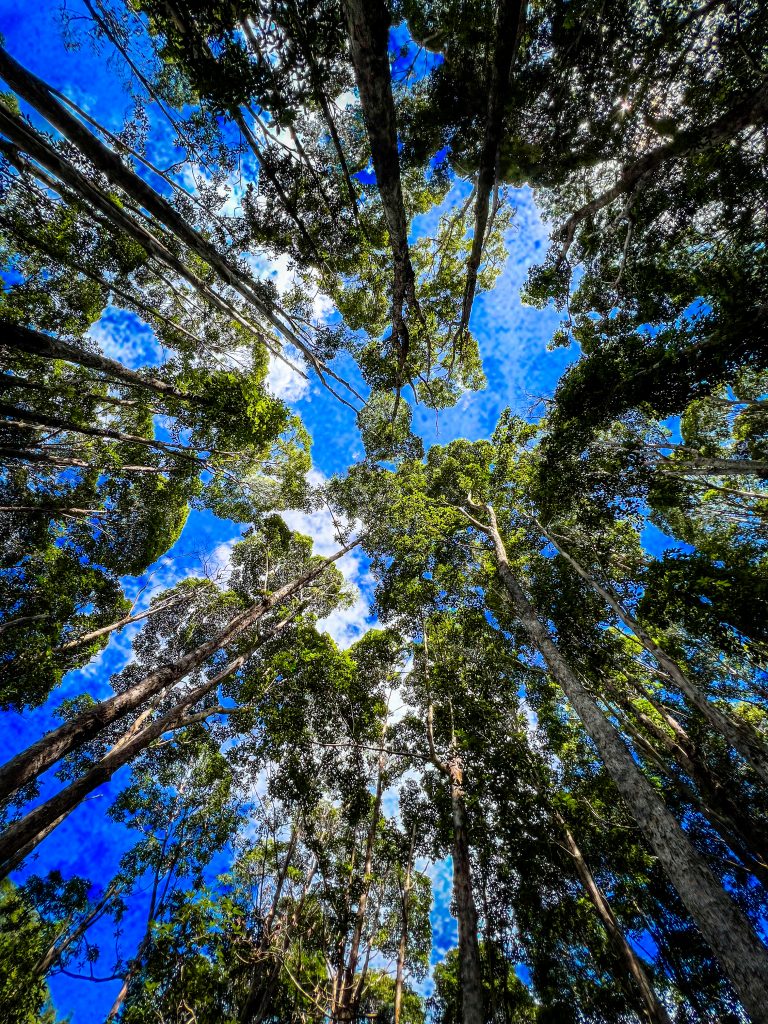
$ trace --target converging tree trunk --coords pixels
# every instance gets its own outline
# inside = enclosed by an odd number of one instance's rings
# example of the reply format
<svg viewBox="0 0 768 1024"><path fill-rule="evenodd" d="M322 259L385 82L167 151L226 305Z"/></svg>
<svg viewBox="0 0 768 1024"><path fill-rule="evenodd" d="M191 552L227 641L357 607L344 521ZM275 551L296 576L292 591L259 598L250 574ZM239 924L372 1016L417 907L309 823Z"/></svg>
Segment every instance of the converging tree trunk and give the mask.
<svg viewBox="0 0 768 1024"><path fill-rule="evenodd" d="M713 705L681 669L677 662L659 645L653 640L647 631L608 587L602 585L564 549L553 536L534 520L544 536L556 549L565 560L595 591L614 611L625 626L630 629L645 650L650 653L662 671L667 673L689 702L704 718L713 729L719 732L761 777L768 784L768 747L748 724L736 721Z"/></svg>
<svg viewBox="0 0 768 1024"><path fill-rule="evenodd" d="M156 669L125 691L90 708L45 736L14 757L0 769L0 799L4 798L36 778L67 754L92 739L103 729L126 715L152 697L176 683L205 662L210 656L235 639L281 602L294 595L315 579L330 565L360 543L359 539L345 546L327 559L233 618L223 631L174 662Z"/></svg>
<svg viewBox="0 0 768 1024"><path fill-rule="evenodd" d="M433 735L433 707L430 702L427 715L427 732L431 761L448 780L450 792L453 838L452 860L453 864L453 898L456 910L462 1001L462 1024L484 1024L482 977L478 933L478 916L473 893L468 824L464 788L464 767L455 736L452 732L449 754L445 763L437 756Z"/></svg>
<svg viewBox="0 0 768 1024"><path fill-rule="evenodd" d="M639 1002L641 1012L651 1024L672 1024L669 1015L657 996L646 968L626 938L618 922L608 901L593 876L571 832L561 814L555 808L554 817L562 831L566 848L571 857L581 884L602 923L619 960L623 962L631 980L631 986Z"/></svg>
<svg viewBox="0 0 768 1024"><path fill-rule="evenodd" d="M408 243L408 228L401 183L396 122L388 52L390 16L383 0L344 0L351 54L370 146L377 187L381 197L390 238L394 269L392 338L399 349L400 374L407 357L408 343L403 311L405 301L415 306L415 280Z"/></svg>
<svg viewBox="0 0 768 1024"><path fill-rule="evenodd" d="M470 520L492 540L498 573L532 645L539 651L597 749L613 781L677 892L715 955L722 965L754 1024L768 1024L768 1004L764 998L768 987L768 952L743 914L723 889L702 858L694 849L677 821L639 769L625 743L561 654L510 567L493 508L489 505L487 509L490 521L486 526L470 515Z"/></svg>
<svg viewBox="0 0 768 1024"><path fill-rule="evenodd" d="M416 830L415 821L412 829L405 875L401 892L401 930L397 958L393 1008L394 1012L394 1024L400 1024L404 979L404 969L408 944L410 913L410 895L412 884L412 875L414 863L414 854Z"/></svg>

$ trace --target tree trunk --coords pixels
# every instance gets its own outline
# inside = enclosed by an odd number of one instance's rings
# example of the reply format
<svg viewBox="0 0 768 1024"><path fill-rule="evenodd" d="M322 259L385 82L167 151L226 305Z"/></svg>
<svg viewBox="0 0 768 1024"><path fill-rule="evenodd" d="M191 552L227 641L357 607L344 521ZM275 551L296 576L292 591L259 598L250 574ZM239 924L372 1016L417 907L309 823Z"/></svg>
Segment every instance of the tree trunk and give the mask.
<svg viewBox="0 0 768 1024"><path fill-rule="evenodd" d="M355 540L295 580L264 598L230 621L227 627L216 636L174 662L153 671L127 690L96 705L46 735L6 763L0 771L0 799L4 798L36 778L68 753L92 739L103 729L181 679L203 663L214 653L236 638L282 601L292 596L315 579L331 564L361 542Z"/></svg>
<svg viewBox="0 0 768 1024"><path fill-rule="evenodd" d="M18 449L0 446L0 464L4 465L9 462L20 462L35 463L58 468L72 468L93 469L93 463L85 460L56 455L51 455L47 452L34 451L30 449ZM119 467L120 473L133 472L155 475L165 474L168 470L164 467L124 464Z"/></svg>
<svg viewBox="0 0 768 1024"><path fill-rule="evenodd" d="M764 886L768 887L768 855L766 851L766 838L730 796L726 788L702 761L693 743L681 727L676 739L669 735L665 729L635 707L611 686L613 695L621 709L660 743L664 750L678 765L697 787L698 793L694 792L665 764L666 772L707 819L724 840L745 862ZM653 755L660 758L651 744L640 734L634 725L629 724L628 729L634 740L651 751Z"/></svg>
<svg viewBox="0 0 768 1024"><path fill-rule="evenodd" d="M679 132L674 139L651 150L635 162L624 167L617 183L612 187L573 213L554 236L563 240L561 259L566 255L579 224L612 202L621 195L632 191L642 182L658 172L667 161L701 151L732 139L745 128L753 124L764 122L768 113L768 87L763 86L708 125Z"/></svg>
<svg viewBox="0 0 768 1024"><path fill-rule="evenodd" d="M415 822L412 828L406 872L402 890L401 911L401 934L398 949L394 995L394 1024L400 1024L404 978L404 969L407 950L409 929L409 900L414 859L415 832L416 828Z"/></svg>
<svg viewBox="0 0 768 1024"><path fill-rule="evenodd" d="M639 997L642 1013L650 1024L672 1024L669 1015L657 996L644 965L627 940L608 902L594 878L569 828L559 812L555 810L554 817L562 830L568 852L572 858L580 881L603 925L618 957L625 965L632 981L632 987Z"/></svg>
<svg viewBox="0 0 768 1024"><path fill-rule="evenodd" d="M651 654L663 672L667 673L693 707L701 714L712 728L720 733L766 783L768 783L768 748L750 726L736 721L723 713L707 699L682 671L676 661L654 641L639 621L633 617L616 595L612 591L598 583L539 523L534 520L544 536L556 549L565 560L595 591L612 609L623 623L629 628L646 651Z"/></svg>
<svg viewBox="0 0 768 1024"><path fill-rule="evenodd" d="M350 1022L356 1020L359 1000L361 993L355 979L359 959L360 949L365 922L365 916L371 887L375 841L378 830L383 790L383 774L386 756L383 750L379 758L376 791L367 836L363 867L363 885L355 915L349 953L344 973L343 986L341 993L339 1021Z"/></svg>
<svg viewBox="0 0 768 1024"><path fill-rule="evenodd" d="M59 645L53 649L55 653L65 653L79 648L101 637L122 629L127 625L141 621L184 601L191 597L188 591L167 600L158 603L143 612L132 615L128 615L110 624L91 631Z"/></svg>
<svg viewBox="0 0 768 1024"><path fill-rule="evenodd" d="M50 428L78 434L139 445L160 451L172 458L176 458L196 463L203 469L206 465L205 458L189 454L192 449L123 432L115 429L94 427L76 423L61 417L8 405L0 402L0 416L14 417L6 421L6 425L14 426Z"/></svg>
<svg viewBox="0 0 768 1024"><path fill-rule="evenodd" d="M108 377L139 388L186 402L201 404L195 397L178 390L171 385L154 377L146 377L115 360L79 346L8 321L0 321L0 344L46 359L66 361L84 367L96 370ZM105 283L104 288L112 287Z"/></svg>
<svg viewBox="0 0 768 1024"><path fill-rule="evenodd" d="M482 256L488 219L491 192L497 179L498 156L502 133L504 109L511 70L524 22L526 0L500 0L497 14L493 57L489 64L488 98L485 130L478 171L473 243L467 266L467 275L462 307L459 335L468 328L477 282L477 276Z"/></svg>
<svg viewBox="0 0 768 1024"><path fill-rule="evenodd" d="M415 306L415 279L408 246L408 228L403 198L400 173L395 109L391 85L391 75L388 55L389 13L383 0L343 0L347 21L351 55L365 123L370 143L373 166L389 233L394 265L393 304L393 339L400 347L402 364L407 353L407 343L403 321L403 305L406 300Z"/></svg>
<svg viewBox="0 0 768 1024"><path fill-rule="evenodd" d="M493 542L499 576L533 645L538 649L596 747L613 781L677 892L715 955L725 970L753 1024L768 1024L768 953L748 921L723 889L699 854L694 850L679 824L639 769L626 745L567 663L537 615L510 567L493 509L488 505L491 525L483 528Z"/></svg>
<svg viewBox="0 0 768 1024"><path fill-rule="evenodd" d="M113 880L104 892L101 898L95 905L83 918L76 927L70 928L54 942L36 964L33 970L34 975L41 978L45 978L51 969L71 946L78 941L81 937L101 914L109 901L118 890L118 884Z"/></svg>
<svg viewBox="0 0 768 1024"><path fill-rule="evenodd" d="M282 324L263 305L254 291L251 282L244 279L195 228L190 225L173 206L138 175L124 164L118 155L110 150L53 96L44 82L17 62L4 48L0 47L0 75L12 89L32 106L54 127L73 143L85 157L115 185L121 189L175 236L220 274L226 282L238 290L244 287L247 299L280 331Z"/></svg>
<svg viewBox="0 0 768 1024"><path fill-rule="evenodd" d="M276 959L268 968L266 980L262 976L261 965L258 961L254 966L249 992L239 1018L240 1024L248 1024L256 1016L261 1019L262 1014L257 1012L257 1002L262 1008L270 996L272 985L280 971L280 961ZM271 943L272 935L272 928L287 875L295 849L299 834L298 826L292 825L288 844L283 864L278 866L278 875L271 907L264 919L259 947L259 954L266 953Z"/></svg>
<svg viewBox="0 0 768 1024"><path fill-rule="evenodd" d="M24 858L94 790L110 780L113 775L163 734L186 725L183 714L187 708L201 700L247 660L247 655L240 655L214 677L189 692L170 710L143 729L128 732L110 751L87 772L47 801L37 807L0 834L0 879L6 877L20 862L19 852L24 850Z"/></svg>
<svg viewBox="0 0 768 1024"><path fill-rule="evenodd" d="M484 1024L482 978L478 934L478 917L473 895L466 809L463 784L463 766L458 753L454 748L448 761L453 828L453 896L456 904L462 997L462 1024Z"/></svg>
<svg viewBox="0 0 768 1024"><path fill-rule="evenodd" d="M729 476L744 475L755 476L762 479L768 478L768 462L748 459L720 459L697 456L684 460L671 460L664 455L664 465L661 471L664 475L683 476ZM765 495L755 495L761 497Z"/></svg>
<svg viewBox="0 0 768 1024"><path fill-rule="evenodd" d="M44 82L17 62L4 48L0 47L0 77L70 141L115 186L122 190L139 206L205 262L240 296L285 338L302 352L315 369L330 372L317 358L309 345L300 338L288 319L279 316L263 303L254 281L234 266L163 197L127 166L54 97ZM0 102L0 122L3 131L56 175L61 175L80 196L95 204L118 229L125 231L142 245L148 253L155 255L192 284L195 289L249 329L255 330L233 307L195 275L151 233L125 214L110 198L104 195L84 176L38 138L30 151L29 144L34 134L11 110ZM264 341L263 335L256 329L257 335Z"/></svg>

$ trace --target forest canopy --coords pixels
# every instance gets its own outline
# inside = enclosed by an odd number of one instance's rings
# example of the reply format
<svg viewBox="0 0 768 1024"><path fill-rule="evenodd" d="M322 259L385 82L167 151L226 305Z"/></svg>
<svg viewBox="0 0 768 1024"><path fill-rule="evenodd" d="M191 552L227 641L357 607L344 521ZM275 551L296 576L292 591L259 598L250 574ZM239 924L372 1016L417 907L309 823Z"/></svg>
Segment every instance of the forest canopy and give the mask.
<svg viewBox="0 0 768 1024"><path fill-rule="evenodd" d="M768 8L758 0L228 0L47 0L35 10L0 8L0 637L0 1024L768 1024Z"/></svg>

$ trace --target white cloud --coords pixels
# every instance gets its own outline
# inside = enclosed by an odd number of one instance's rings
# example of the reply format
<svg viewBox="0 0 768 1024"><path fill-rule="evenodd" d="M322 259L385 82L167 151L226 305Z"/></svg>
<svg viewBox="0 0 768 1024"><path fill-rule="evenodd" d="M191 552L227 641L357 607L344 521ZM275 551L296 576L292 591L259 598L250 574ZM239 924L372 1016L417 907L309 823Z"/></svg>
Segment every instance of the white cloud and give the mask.
<svg viewBox="0 0 768 1024"><path fill-rule="evenodd" d="M354 594L354 602L350 608L338 608L318 623L320 629L326 631L341 648L347 648L375 624L371 616L369 602L366 596L372 591L373 581L366 564L365 556L356 547L335 563L351 587ZM314 553L324 557L332 555L341 545L337 538L333 519L328 509L322 508L311 512L292 510L282 513L283 517L290 528L313 538ZM310 483L317 485L323 482L325 477L314 469L309 475Z"/></svg>
<svg viewBox="0 0 768 1024"><path fill-rule="evenodd" d="M274 356L270 356L269 369L267 377L267 385L272 394L287 402L295 402L306 397L310 390L310 381L285 361ZM303 361L286 352L286 356L293 364L305 371L305 365Z"/></svg>
<svg viewBox="0 0 768 1024"><path fill-rule="evenodd" d="M89 330L86 335L96 342L104 355L121 363L129 368L138 368L144 366L161 364L164 359L164 351L151 328L142 321L135 314L108 306L100 318Z"/></svg>

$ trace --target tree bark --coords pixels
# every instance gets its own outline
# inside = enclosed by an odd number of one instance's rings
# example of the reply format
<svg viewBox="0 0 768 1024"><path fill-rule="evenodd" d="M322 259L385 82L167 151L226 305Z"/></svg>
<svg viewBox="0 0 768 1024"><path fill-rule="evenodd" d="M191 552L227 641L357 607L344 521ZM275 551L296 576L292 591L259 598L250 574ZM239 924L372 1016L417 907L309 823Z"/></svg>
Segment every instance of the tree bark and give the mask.
<svg viewBox="0 0 768 1024"><path fill-rule="evenodd" d="M146 377L115 360L77 345L7 321L0 321L0 342L12 349L16 349L41 358L62 360L98 371L108 377L136 387L189 403L201 404L199 400L154 377Z"/></svg>
<svg viewBox="0 0 768 1024"><path fill-rule="evenodd" d="M610 775L649 844L712 951L725 970L753 1024L768 1024L768 1003L764 997L768 987L768 952L743 914L725 892L700 855L694 850L680 825L639 769L626 745L566 661L537 615L510 566L492 507L487 506L491 522L489 526L478 525L492 539L499 576L532 643L541 654L597 749Z"/></svg>
<svg viewBox="0 0 768 1024"><path fill-rule="evenodd" d="M64 418L0 403L0 416L15 417L6 421L8 425L28 427L43 427L131 444L136 444L163 452L170 457L177 458L204 466L205 458L189 454L193 449L178 447L172 444L150 439L109 428L100 428L78 424Z"/></svg>
<svg viewBox="0 0 768 1024"><path fill-rule="evenodd" d="M89 469L93 468L93 463L85 460L60 456L52 456L44 452L34 451L30 449L13 449L6 446L0 446L0 465L4 465L8 462L26 462L49 466L53 468L76 468ZM122 464L119 472L134 472L155 475L160 475L168 471L163 467Z"/></svg>
<svg viewBox="0 0 768 1024"><path fill-rule="evenodd" d="M416 826L415 821L412 829L405 877L402 890L401 905L401 934L398 949L394 995L394 1024L400 1024L404 979L404 971L409 932L409 901L414 860L414 853Z"/></svg>
<svg viewBox="0 0 768 1024"><path fill-rule="evenodd" d="M213 678L190 691L170 710L143 729L128 733L98 762L82 776L0 834L0 879L6 877L20 862L19 854L22 849L24 858L94 790L110 780L113 775L164 733L185 726L184 711L210 693L220 682L238 669L248 658L241 654Z"/></svg>
<svg viewBox="0 0 768 1024"><path fill-rule="evenodd" d="M672 1024L669 1015L657 996L644 965L627 940L607 900L592 874L567 824L559 812L555 809L554 816L563 833L567 850L573 860L578 877L600 920L619 959L623 962L632 981L632 986L640 1001L642 1013L651 1024Z"/></svg>
<svg viewBox="0 0 768 1024"><path fill-rule="evenodd" d="M408 246L408 227L403 198L399 164L396 118L388 53L389 13L383 0L344 0L352 60L370 146L377 187L381 197L390 238L394 268L393 299L393 339L400 349L401 373L407 352L407 339L403 317L403 307L405 300L415 306L415 279Z"/></svg>
<svg viewBox="0 0 768 1024"><path fill-rule="evenodd" d="M662 775L668 777L682 796L709 824L722 841L739 859L741 863L736 865L754 876L764 887L768 888L768 866L753 853L735 823L678 775L656 750L648 739L631 723L625 720L624 724L635 746L642 754Z"/></svg>
<svg viewBox="0 0 768 1024"><path fill-rule="evenodd" d="M4 798L36 778L68 753L92 739L103 729L175 683L201 665L214 653L236 638L282 601L292 596L315 579L330 565L360 543L359 539L346 545L321 563L233 618L224 630L176 661L156 669L124 692L116 695L83 712L78 716L49 733L10 760L0 770L0 799Z"/></svg>
<svg viewBox="0 0 768 1024"><path fill-rule="evenodd" d="M652 745L638 732L637 725L643 729L658 741L664 750L691 780L698 789L697 794L678 778L669 766L665 765L666 772L707 819L724 840L745 862L764 886L768 887L768 858L766 837L732 798L723 784L710 770L700 757L693 742L679 724L675 739L660 725L634 707L633 703L611 686L614 698L624 713L638 725L629 724L628 728L631 736L649 749L664 764Z"/></svg>
<svg viewBox="0 0 768 1024"><path fill-rule="evenodd" d="M355 915L349 951L341 990L339 1021L351 1022L356 1020L361 990L355 979L358 963L368 901L372 882L373 860L376 836L378 831L383 789L383 774L386 756L382 749L379 759L376 789L367 836L363 865L363 885Z"/></svg>
<svg viewBox="0 0 768 1024"><path fill-rule="evenodd" d="M458 938L462 995L462 1024L484 1024L482 978L478 934L478 917L473 895L467 819L464 795L464 781L463 766L458 753L454 748L448 761L453 829L453 893L457 912Z"/></svg>
<svg viewBox="0 0 768 1024"><path fill-rule="evenodd" d="M184 601L190 597L190 593L186 592L175 597L161 602L140 613L133 615L128 615L110 624L91 631L59 645L54 649L54 653L65 653L79 648L103 636L108 635L123 628L127 625L141 621Z"/></svg>
<svg viewBox="0 0 768 1024"><path fill-rule="evenodd" d="M727 476L746 475L753 476L763 479L768 479L768 462L749 459L723 459L700 457L696 456L685 460L670 460L668 456L663 456L664 464L660 471L665 475L679 476ZM762 494L754 496L764 497Z"/></svg>
<svg viewBox="0 0 768 1024"><path fill-rule="evenodd" d="M750 726L736 721L713 705L687 677L673 658L654 641L639 621L633 617L616 595L612 591L598 583L538 522L534 520L544 536L568 563L614 611L625 626L629 628L646 651L650 653L661 669L667 673L693 707L700 713L712 728L720 733L764 781L768 784L768 748Z"/></svg>
<svg viewBox="0 0 768 1024"><path fill-rule="evenodd" d="M54 97L45 83L18 63L4 48L0 47L0 74L10 87L77 147L96 169L105 175L111 184L119 188L206 263L239 295L285 338L301 351L315 369L330 372L295 331L288 320L279 316L264 304L251 280L216 250L171 204L125 164ZM49 146L34 137L34 133L6 107L0 103L0 128L22 148L100 209L112 223L138 241L150 254L155 255L191 283L195 289L232 316L234 308L192 273L152 234L132 219ZM254 328L234 311L235 317L247 327Z"/></svg>
<svg viewBox="0 0 768 1024"><path fill-rule="evenodd" d="M496 20L494 52L489 68L488 97L485 130L478 171L474 231L471 253L467 265L467 273L459 332L459 336L468 328L477 282L477 277L482 256L489 213L491 192L497 180L498 157L502 135L503 117L511 70L524 25L526 0L500 0Z"/></svg>

